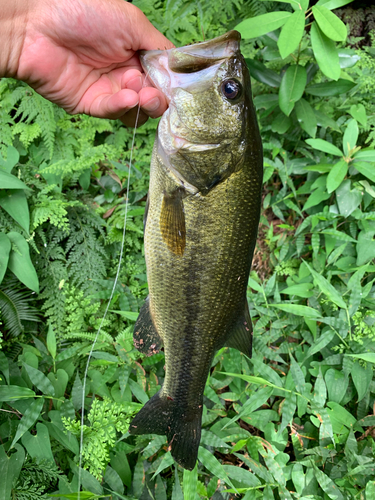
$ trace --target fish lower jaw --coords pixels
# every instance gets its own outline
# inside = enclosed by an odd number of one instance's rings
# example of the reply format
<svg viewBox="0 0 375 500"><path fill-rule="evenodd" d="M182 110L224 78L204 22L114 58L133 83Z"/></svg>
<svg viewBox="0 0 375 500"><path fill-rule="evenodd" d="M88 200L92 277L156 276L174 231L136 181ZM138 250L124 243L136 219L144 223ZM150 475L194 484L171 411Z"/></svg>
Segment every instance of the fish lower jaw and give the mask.
<svg viewBox="0 0 375 500"><path fill-rule="evenodd" d="M209 144L211 143L194 143L187 141L187 140L177 136L174 136L171 142L173 152L186 151L198 152L203 151L211 150L219 148L222 145L218 143Z"/></svg>

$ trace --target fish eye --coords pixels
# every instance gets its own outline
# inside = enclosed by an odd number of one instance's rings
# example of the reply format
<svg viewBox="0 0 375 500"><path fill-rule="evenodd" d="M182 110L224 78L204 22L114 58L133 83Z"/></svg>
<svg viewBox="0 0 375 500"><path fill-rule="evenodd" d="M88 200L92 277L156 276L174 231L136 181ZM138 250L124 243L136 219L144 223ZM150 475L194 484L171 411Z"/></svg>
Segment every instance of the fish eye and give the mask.
<svg viewBox="0 0 375 500"><path fill-rule="evenodd" d="M233 100L237 98L241 95L242 91L242 86L238 81L231 79L227 80L222 83L222 92L225 97L230 100Z"/></svg>

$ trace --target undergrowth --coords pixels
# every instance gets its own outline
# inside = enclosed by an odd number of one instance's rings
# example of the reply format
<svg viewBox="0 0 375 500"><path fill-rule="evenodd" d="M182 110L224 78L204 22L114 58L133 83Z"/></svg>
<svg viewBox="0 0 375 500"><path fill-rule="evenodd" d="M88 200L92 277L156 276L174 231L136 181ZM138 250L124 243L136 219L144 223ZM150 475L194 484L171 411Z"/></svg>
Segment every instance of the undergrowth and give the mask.
<svg viewBox="0 0 375 500"><path fill-rule="evenodd" d="M374 458L375 350L375 111L373 100L375 85L375 37L371 27L363 35L349 31L349 38L328 42L340 65L335 79L319 57L319 49L312 42L314 15L306 1L299 2L308 17L299 45L288 53L287 23L270 33L261 33L254 39L243 28L243 49L252 77L253 91L264 147L264 183L259 237L247 295L254 327L254 352L251 360L232 349L221 349L216 355L204 394L203 427L197 467L189 473L174 464L165 436L129 436L127 429L131 416L159 390L164 376L164 353L147 358L133 348L132 329L148 290L143 248L143 221L149 177L149 167L157 121L150 121L136 132L129 188L127 192L132 132L117 122L82 116L72 117L40 97L25 84L11 79L0 79L0 171L12 175L13 189L0 189L0 457L2 500L47 498L76 499L77 495L82 401L85 409L81 472L82 498L177 500L215 499L372 500L375 496ZM294 3L233 0L224 3L183 0L151 2L142 0L134 2L177 46L211 38L250 18L260 27L267 14L299 12ZM122 238L126 197L128 210L123 262L105 321L103 315L114 285ZM82 394L87 357L100 327L87 375L86 392Z"/></svg>

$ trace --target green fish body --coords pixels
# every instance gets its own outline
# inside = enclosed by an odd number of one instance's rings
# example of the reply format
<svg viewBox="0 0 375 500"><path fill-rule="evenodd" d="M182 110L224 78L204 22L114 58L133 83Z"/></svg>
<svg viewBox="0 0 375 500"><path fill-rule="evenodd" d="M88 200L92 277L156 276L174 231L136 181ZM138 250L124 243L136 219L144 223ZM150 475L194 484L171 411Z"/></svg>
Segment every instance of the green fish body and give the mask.
<svg viewBox="0 0 375 500"><path fill-rule="evenodd" d="M233 31L213 40L177 49L146 52L140 59L152 82L167 95L170 105L160 121L151 163L150 183L145 222L145 251L149 289L149 296L141 311L134 330L134 344L142 352L151 354L164 345L165 359L165 379L160 391L148 401L132 421L129 429L131 434L166 434L175 461L190 471L195 467L201 432L201 422L204 388L215 352L224 346L234 347L251 357L252 330L246 297L246 290L256 238L260 213L262 174L262 147L251 95L250 80L246 64L239 50L240 35Z"/></svg>

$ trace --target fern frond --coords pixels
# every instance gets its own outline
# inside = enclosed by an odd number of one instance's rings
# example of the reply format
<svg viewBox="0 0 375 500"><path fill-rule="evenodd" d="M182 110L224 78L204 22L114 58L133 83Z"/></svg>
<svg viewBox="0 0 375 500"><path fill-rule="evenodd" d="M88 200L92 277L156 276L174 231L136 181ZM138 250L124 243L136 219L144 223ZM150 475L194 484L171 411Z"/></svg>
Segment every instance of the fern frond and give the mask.
<svg viewBox="0 0 375 500"><path fill-rule="evenodd" d="M91 332L85 332L67 333L64 335L64 339L74 339L84 341L90 341L91 345L95 339L97 338L97 342L95 348L100 350L100 344L112 345L114 341L112 336L105 331L101 330L98 337L97 337L96 337L97 333Z"/></svg>
<svg viewBox="0 0 375 500"><path fill-rule="evenodd" d="M77 286L84 290L95 290L96 285L91 279L103 279L106 275L106 270L105 263L108 257L104 248L98 237L101 235L104 239L103 220L94 213L87 210L83 207L75 207L69 209L70 234L66 246L66 253L68 257L68 274L72 285Z"/></svg>
<svg viewBox="0 0 375 500"><path fill-rule="evenodd" d="M29 124L33 121L40 129L42 138L48 150L51 158L53 154L56 127L56 123L54 113L54 105L49 101L45 99L29 87L19 87L20 91L14 91L14 97L15 103L19 101L18 108L14 118L16 122L18 117L20 121Z"/></svg>
<svg viewBox="0 0 375 500"><path fill-rule="evenodd" d="M20 289L17 281L13 280L9 280L8 283L4 281L0 290L0 306L1 314L5 329L14 337L18 336L25 331L25 321L35 322L39 322L40 320L38 309L30 305L31 296L30 295L31 292L24 289Z"/></svg>

